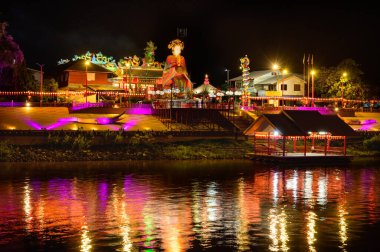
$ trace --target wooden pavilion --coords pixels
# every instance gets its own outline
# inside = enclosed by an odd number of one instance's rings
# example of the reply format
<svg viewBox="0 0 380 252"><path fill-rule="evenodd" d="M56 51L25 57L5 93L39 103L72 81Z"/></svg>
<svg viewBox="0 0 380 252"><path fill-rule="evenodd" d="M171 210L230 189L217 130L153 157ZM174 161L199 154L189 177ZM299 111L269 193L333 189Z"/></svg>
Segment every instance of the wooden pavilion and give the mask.
<svg viewBox="0 0 380 252"><path fill-rule="evenodd" d="M292 157L301 156L346 156L347 137L355 136L355 131L336 115L324 115L316 111L285 110L277 114L264 114L260 117L246 129L245 134L253 138L253 155L268 156Z"/></svg>

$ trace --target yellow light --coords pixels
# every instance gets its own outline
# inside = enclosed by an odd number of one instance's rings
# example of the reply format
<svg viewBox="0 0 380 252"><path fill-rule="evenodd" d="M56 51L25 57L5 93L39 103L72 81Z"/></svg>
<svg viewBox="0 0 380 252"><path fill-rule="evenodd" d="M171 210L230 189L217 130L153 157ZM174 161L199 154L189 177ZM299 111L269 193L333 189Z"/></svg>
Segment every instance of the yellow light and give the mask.
<svg viewBox="0 0 380 252"><path fill-rule="evenodd" d="M311 70L311 75L315 75L316 73L316 71L315 70Z"/></svg>
<svg viewBox="0 0 380 252"><path fill-rule="evenodd" d="M288 70L286 69L284 69L283 72L284 75L288 73Z"/></svg>
<svg viewBox="0 0 380 252"><path fill-rule="evenodd" d="M347 72L343 72L343 77L347 77Z"/></svg>
<svg viewBox="0 0 380 252"><path fill-rule="evenodd" d="M274 64L273 66L273 70L278 70L279 68L278 64Z"/></svg>
<svg viewBox="0 0 380 252"><path fill-rule="evenodd" d="M87 59L85 62L85 66L86 64L88 66L90 63Z"/></svg>
<svg viewBox="0 0 380 252"><path fill-rule="evenodd" d="M29 107L32 105L28 102L26 102L26 106Z"/></svg>

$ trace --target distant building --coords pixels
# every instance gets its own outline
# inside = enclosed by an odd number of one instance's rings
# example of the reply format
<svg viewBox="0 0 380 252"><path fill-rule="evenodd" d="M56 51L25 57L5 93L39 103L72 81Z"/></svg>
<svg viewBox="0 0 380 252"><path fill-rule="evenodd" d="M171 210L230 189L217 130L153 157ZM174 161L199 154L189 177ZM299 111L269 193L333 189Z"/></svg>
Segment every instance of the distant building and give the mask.
<svg viewBox="0 0 380 252"><path fill-rule="evenodd" d="M79 60L77 61L73 61L59 66L57 72L57 80L60 88L67 88L71 90L80 90L85 89L86 81L86 73L87 75L87 84L89 88L95 91L102 90L118 90L113 87L113 78L117 76L111 71L101 66L94 64L90 62L86 69L85 60Z"/></svg>
<svg viewBox="0 0 380 252"><path fill-rule="evenodd" d="M305 92L305 86L303 76L298 74L290 73L282 75L281 71L266 70L261 71L252 71L250 74L251 81L248 90L252 96L273 96L296 97L300 97L304 96ZM232 86L238 89L242 89L242 75L231 79Z"/></svg>

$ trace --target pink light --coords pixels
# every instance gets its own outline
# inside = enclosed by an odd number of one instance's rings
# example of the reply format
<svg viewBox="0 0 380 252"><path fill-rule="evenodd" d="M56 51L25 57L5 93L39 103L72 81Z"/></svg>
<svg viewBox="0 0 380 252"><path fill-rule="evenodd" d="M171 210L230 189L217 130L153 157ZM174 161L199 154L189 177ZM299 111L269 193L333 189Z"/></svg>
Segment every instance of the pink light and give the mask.
<svg viewBox="0 0 380 252"><path fill-rule="evenodd" d="M111 124L111 119L106 117L99 117L101 118L96 118L96 122L101 125Z"/></svg>
<svg viewBox="0 0 380 252"><path fill-rule="evenodd" d="M58 122L78 122L78 118L76 117L69 117L67 118L60 118L59 117Z"/></svg>
<svg viewBox="0 0 380 252"><path fill-rule="evenodd" d="M131 114L146 114L151 115L152 113L152 109L149 107L150 108L146 107L145 108L143 107L141 108L134 108L130 109L128 113Z"/></svg>
<svg viewBox="0 0 380 252"><path fill-rule="evenodd" d="M367 125L371 124L376 123L376 120L372 119L367 119L369 120L363 120L361 123L361 125Z"/></svg>
<svg viewBox="0 0 380 252"><path fill-rule="evenodd" d="M132 120L132 121L127 122L122 126L123 130L127 130L131 128L135 125L136 125L136 120Z"/></svg>
<svg viewBox="0 0 380 252"><path fill-rule="evenodd" d="M34 128L36 130L41 130L42 128L42 126L38 124L39 123L33 121L29 119L25 119L24 122L29 126L32 128Z"/></svg>

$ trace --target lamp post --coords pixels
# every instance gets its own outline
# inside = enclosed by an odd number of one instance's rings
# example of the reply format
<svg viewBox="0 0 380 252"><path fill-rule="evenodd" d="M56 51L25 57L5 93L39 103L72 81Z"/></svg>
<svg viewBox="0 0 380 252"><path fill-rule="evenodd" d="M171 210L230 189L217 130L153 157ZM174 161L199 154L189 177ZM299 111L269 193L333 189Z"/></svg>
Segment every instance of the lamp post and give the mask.
<svg viewBox="0 0 380 252"><path fill-rule="evenodd" d="M274 65L273 63L272 70L273 70L272 75L275 75L276 77L276 91L279 91L278 78L278 70L280 69L279 65L275 63Z"/></svg>
<svg viewBox="0 0 380 252"><path fill-rule="evenodd" d="M42 69L44 65L44 64L35 63L39 66L40 66L40 107L42 107L42 92L43 78L43 74Z"/></svg>
<svg viewBox="0 0 380 252"><path fill-rule="evenodd" d="M230 88L229 75L230 70L229 69L225 69L225 70L227 73L227 82L228 88Z"/></svg>
<svg viewBox="0 0 380 252"><path fill-rule="evenodd" d="M86 108L88 105L88 100L87 95L88 97L87 93L88 85L88 69L89 61L86 60L85 62L86 74L86 89L85 93L86 101Z"/></svg>
<svg viewBox="0 0 380 252"><path fill-rule="evenodd" d="M342 76L341 85L341 97L342 109L344 106L344 85L346 82L347 72L343 72Z"/></svg>
<svg viewBox="0 0 380 252"><path fill-rule="evenodd" d="M312 84L312 107L315 107L314 96L314 82L315 70L313 69L311 70Z"/></svg>
<svg viewBox="0 0 380 252"><path fill-rule="evenodd" d="M288 72L288 71L287 69L283 69L282 74L282 87L281 89L282 93L282 97L284 96L283 92L284 94L284 87L285 89L284 82L284 74L285 76ZM285 103L285 100L282 100L282 105L286 104Z"/></svg>

